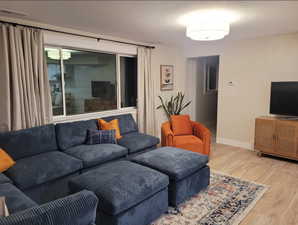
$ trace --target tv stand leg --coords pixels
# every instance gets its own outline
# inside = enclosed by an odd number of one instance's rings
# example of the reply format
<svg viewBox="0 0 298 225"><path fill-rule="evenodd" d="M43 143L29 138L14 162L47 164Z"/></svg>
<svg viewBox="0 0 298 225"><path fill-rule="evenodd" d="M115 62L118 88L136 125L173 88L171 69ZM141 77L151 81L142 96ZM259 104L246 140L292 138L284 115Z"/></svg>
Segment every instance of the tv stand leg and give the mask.
<svg viewBox="0 0 298 225"><path fill-rule="evenodd" d="M257 152L257 156L262 157L263 155L263 153L259 151Z"/></svg>

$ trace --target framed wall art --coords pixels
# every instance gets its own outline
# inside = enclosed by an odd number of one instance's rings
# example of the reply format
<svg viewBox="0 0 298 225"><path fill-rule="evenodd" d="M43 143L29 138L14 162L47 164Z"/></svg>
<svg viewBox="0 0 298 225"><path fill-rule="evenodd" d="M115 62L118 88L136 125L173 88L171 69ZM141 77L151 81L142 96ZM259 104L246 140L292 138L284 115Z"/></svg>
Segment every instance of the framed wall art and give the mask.
<svg viewBox="0 0 298 225"><path fill-rule="evenodd" d="M161 91L172 90L173 90L174 86L174 66L172 65L161 65L160 68L161 86Z"/></svg>

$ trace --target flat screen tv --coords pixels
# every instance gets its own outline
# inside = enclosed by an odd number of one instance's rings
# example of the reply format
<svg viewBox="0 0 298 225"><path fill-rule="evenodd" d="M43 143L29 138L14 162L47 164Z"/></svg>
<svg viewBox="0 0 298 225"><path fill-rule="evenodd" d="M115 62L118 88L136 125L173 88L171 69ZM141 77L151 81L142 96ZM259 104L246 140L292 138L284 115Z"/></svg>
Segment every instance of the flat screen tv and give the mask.
<svg viewBox="0 0 298 225"><path fill-rule="evenodd" d="M113 98L115 95L115 85L108 81L91 81L92 93L92 97L99 97L103 99L113 99Z"/></svg>
<svg viewBox="0 0 298 225"><path fill-rule="evenodd" d="M298 82L272 82L271 85L270 109L270 114L280 115L293 116L298 116Z"/></svg>

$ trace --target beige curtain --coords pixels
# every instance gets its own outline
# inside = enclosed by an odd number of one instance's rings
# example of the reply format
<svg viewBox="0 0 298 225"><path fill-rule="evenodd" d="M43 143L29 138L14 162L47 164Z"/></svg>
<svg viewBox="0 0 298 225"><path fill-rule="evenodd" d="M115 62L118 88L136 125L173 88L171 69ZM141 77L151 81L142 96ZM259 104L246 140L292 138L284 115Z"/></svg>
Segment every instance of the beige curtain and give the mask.
<svg viewBox="0 0 298 225"><path fill-rule="evenodd" d="M155 89L153 76L151 73L151 49L147 48L139 47L138 50L138 107L138 121L139 131L152 135L156 135L155 114Z"/></svg>
<svg viewBox="0 0 298 225"><path fill-rule="evenodd" d="M44 58L44 51L42 31L34 29L0 23L0 131L6 131L22 129L45 124L51 121L52 109L47 69Z"/></svg>

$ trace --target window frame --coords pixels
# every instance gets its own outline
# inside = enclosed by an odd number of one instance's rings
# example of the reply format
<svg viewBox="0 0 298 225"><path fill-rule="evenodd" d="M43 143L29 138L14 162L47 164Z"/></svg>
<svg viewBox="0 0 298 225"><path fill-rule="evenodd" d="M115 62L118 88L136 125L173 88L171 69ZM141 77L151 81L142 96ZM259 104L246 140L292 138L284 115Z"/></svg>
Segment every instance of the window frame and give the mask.
<svg viewBox="0 0 298 225"><path fill-rule="evenodd" d="M61 78L63 106L63 115L59 115L55 116L52 114L54 123L56 120L56 122L68 120L73 120L85 118L90 118L98 116L100 114L104 115L108 114L112 114L116 112L123 113L129 112L136 111L137 107L121 107L121 82L120 61L120 57L131 57L133 58L138 56L136 55L124 54L104 51L92 50L83 48L71 47L67 46L49 45L45 44L47 45L44 45L44 49L49 48L55 48L59 50L60 58ZM84 113L73 115L67 115L66 112L66 100L65 91L64 68L62 54L62 49L76 50L80 51L84 51L96 53L102 53L106 54L115 55L116 59L116 87L117 105L117 109L99 111L95 112L88 113Z"/></svg>
<svg viewBox="0 0 298 225"><path fill-rule="evenodd" d="M118 95L119 95L117 101L119 100L119 109L130 109L132 110L137 108L137 106L133 107L135 106L127 107L121 107L121 84L120 67L120 57L127 57L134 58L138 56L136 55L121 54L117 54L117 61L118 59L117 65L118 69L117 67L117 71L119 74L119 80L117 77L117 84L118 84L120 85L117 85ZM136 101L136 105L138 101L138 100L137 98ZM119 90L118 91L118 86L119 86ZM117 103L118 105L118 102Z"/></svg>

